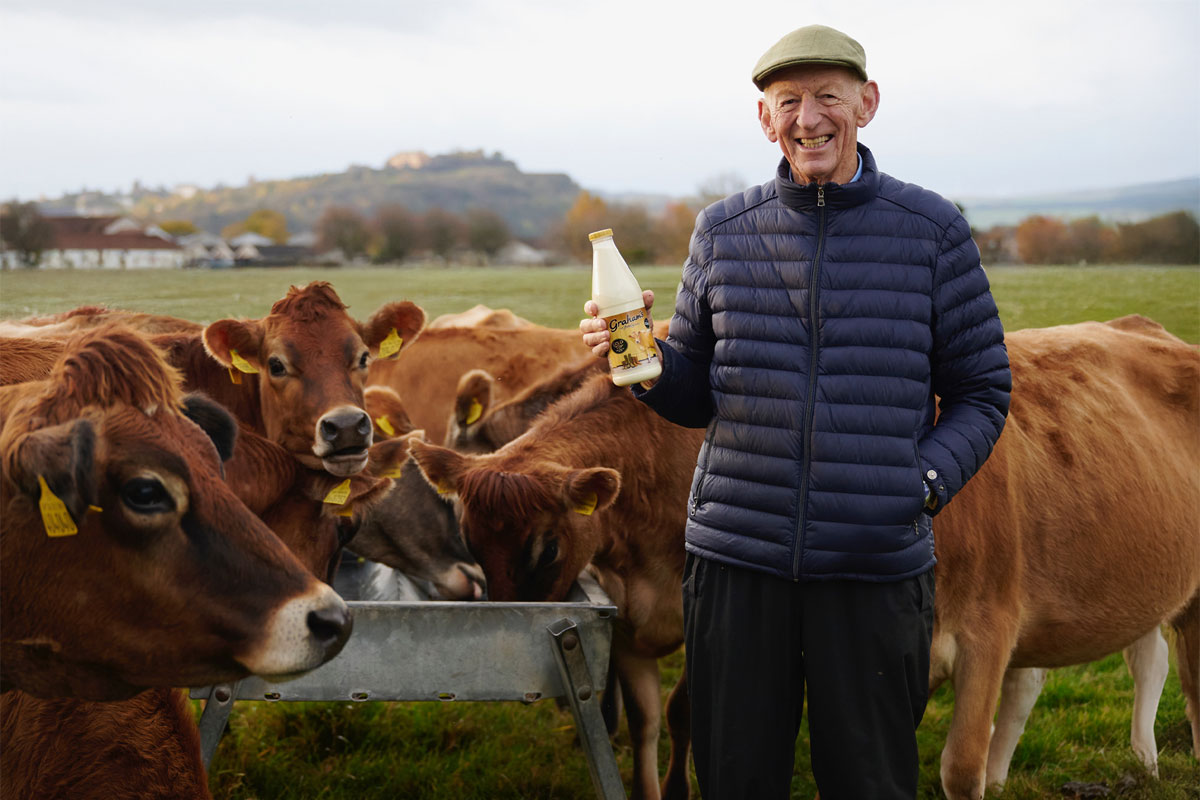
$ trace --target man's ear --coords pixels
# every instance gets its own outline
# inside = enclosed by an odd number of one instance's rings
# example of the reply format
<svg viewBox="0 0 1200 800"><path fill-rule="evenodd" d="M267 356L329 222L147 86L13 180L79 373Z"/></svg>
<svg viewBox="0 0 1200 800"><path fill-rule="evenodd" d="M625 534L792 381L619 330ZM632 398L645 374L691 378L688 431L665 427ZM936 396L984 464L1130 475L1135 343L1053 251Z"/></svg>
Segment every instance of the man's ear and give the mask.
<svg viewBox="0 0 1200 800"><path fill-rule="evenodd" d="M859 128L865 127L874 117L878 109L880 101L880 93L877 83L872 80L862 83L860 98L861 108L856 123Z"/></svg>
<svg viewBox="0 0 1200 800"><path fill-rule="evenodd" d="M387 303L374 313L368 321L360 326L360 333L364 342L374 355L392 356L402 348L410 345L416 338L424 326L426 318L425 312L417 305L409 301ZM389 345L380 348L387 342L398 339L394 349Z"/></svg>
<svg viewBox="0 0 1200 800"><path fill-rule="evenodd" d="M223 319L212 323L204 329L202 336L205 349L213 358L226 367L234 367L246 372L246 366L261 372L265 368L259 357L262 344L262 329L257 321Z"/></svg>
<svg viewBox="0 0 1200 800"><path fill-rule="evenodd" d="M6 470L22 492L37 502L43 492L39 478L45 481L48 490L64 503L77 525L81 524L88 507L97 503L97 488L94 475L96 436L93 424L87 419L78 419L32 432L18 440L9 457Z"/></svg>
<svg viewBox="0 0 1200 800"><path fill-rule="evenodd" d="M564 488L566 506L580 514L589 515L612 504L618 496L620 488L620 475L616 470L605 468L592 468L580 470L572 470L567 476Z"/></svg>
<svg viewBox="0 0 1200 800"><path fill-rule="evenodd" d="M460 427L465 428L478 422L491 406L493 391L494 379L486 370L474 369L462 375L458 383L454 408L454 417Z"/></svg>
<svg viewBox="0 0 1200 800"><path fill-rule="evenodd" d="M770 111L765 96L759 98L757 104L759 121L763 131L770 142L777 143L779 138L773 124Z"/></svg>
<svg viewBox="0 0 1200 800"><path fill-rule="evenodd" d="M470 462L469 457L452 450L413 438L409 438L410 453L428 482L441 494L457 494L460 479L469 467Z"/></svg>

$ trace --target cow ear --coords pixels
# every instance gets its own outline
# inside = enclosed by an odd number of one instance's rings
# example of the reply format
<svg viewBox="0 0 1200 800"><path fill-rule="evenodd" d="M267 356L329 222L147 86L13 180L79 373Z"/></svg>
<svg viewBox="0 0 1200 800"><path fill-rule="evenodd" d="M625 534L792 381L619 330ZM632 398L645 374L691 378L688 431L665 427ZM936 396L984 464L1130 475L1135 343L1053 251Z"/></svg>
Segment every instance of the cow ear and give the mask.
<svg viewBox="0 0 1200 800"><path fill-rule="evenodd" d="M452 450L410 437L409 443L410 453L428 482L441 494L457 494L460 479L469 466L469 457Z"/></svg>
<svg viewBox="0 0 1200 800"><path fill-rule="evenodd" d="M400 396L390 387L379 385L367 386L364 392L364 408L374 422L376 438L383 439L403 435L413 430L414 426L406 412Z"/></svg>
<svg viewBox="0 0 1200 800"><path fill-rule="evenodd" d="M386 303L376 311L366 323L361 326L361 334L364 342L374 355L392 356L414 341L424 326L426 318L425 312L417 305L409 301Z"/></svg>
<svg viewBox="0 0 1200 800"><path fill-rule="evenodd" d="M368 465L366 469L366 474L373 478L398 477L402 464L408 457L410 445L410 437L397 437L384 439L373 444L368 451Z"/></svg>
<svg viewBox="0 0 1200 800"><path fill-rule="evenodd" d="M264 366L260 359L260 354L262 343L262 330L257 321L224 319L216 321L205 328L202 337L205 349L213 358L226 367L234 367L243 372L261 372Z"/></svg>
<svg viewBox="0 0 1200 800"><path fill-rule="evenodd" d="M461 429L477 423L491 406L495 379L487 371L480 369L472 369L460 378L457 389L454 410L455 420Z"/></svg>
<svg viewBox="0 0 1200 800"><path fill-rule="evenodd" d="M97 503L97 488L94 475L96 435L92 422L85 419L79 419L31 432L18 441L9 458L8 470L13 480L25 494L37 501L41 499L44 491L48 491L61 500L77 524L81 522L89 506ZM47 485L42 489L42 481Z"/></svg>
<svg viewBox="0 0 1200 800"><path fill-rule="evenodd" d="M573 470L568 473L564 489L566 504L572 510L584 515L589 515L599 510L606 508L614 502L620 491L620 474L615 470L607 468L592 468L581 470Z"/></svg>
<svg viewBox="0 0 1200 800"><path fill-rule="evenodd" d="M237 423L226 409L202 393L190 393L183 398L183 414L201 427L213 441L222 462L228 461L234 453L238 431Z"/></svg>

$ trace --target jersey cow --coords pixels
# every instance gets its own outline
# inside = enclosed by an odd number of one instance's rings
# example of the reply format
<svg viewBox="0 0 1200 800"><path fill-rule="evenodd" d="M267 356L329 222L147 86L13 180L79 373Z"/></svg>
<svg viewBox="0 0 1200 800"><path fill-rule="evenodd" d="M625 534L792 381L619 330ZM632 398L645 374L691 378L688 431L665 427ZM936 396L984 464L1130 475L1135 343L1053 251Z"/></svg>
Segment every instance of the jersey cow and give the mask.
<svg viewBox="0 0 1200 800"><path fill-rule="evenodd" d="M950 798L982 798L986 785L1003 782L1015 743L1040 686L1038 669L1091 661L1125 648L1141 694L1135 701L1134 746L1150 766L1154 758L1153 713L1166 672L1166 647L1157 645L1159 624L1169 621L1176 628L1178 665L1197 756L1200 752L1200 353L1145 318L1134 316L1111 321L1010 332L1006 337L1013 377L1012 402L1006 428L988 462L936 519L937 581L931 686L952 680L956 705L941 761L943 787ZM989 736L1002 686L996 734Z"/></svg>
<svg viewBox="0 0 1200 800"><path fill-rule="evenodd" d="M227 681L252 673L281 675L313 668L338 652L350 633L350 616L341 599L304 569L273 534L232 493L222 479L218 448L228 455L235 430L229 417L203 398L182 396L178 375L138 333L104 325L70 342L48 379L0 389L0 457L3 465L0 552L6 574L2 586L2 680L5 688L19 688L43 697L70 696L99 700L127 697L146 687ZM187 407L208 426L203 430L180 410Z"/></svg>
<svg viewBox="0 0 1200 800"><path fill-rule="evenodd" d="M657 659L677 650L683 641L681 579L684 561L683 530L686 517L686 497L703 432L669 424L604 376L597 376L547 410L526 433L490 455L469 455L419 442L412 442L413 456L432 485L459 498L461 531L487 576L490 599L505 601L562 600L581 570L591 562L603 587L619 610L611 653L622 689L634 752L633 797L658 797L657 745L661 715ZM674 695L668 705L669 720L679 713Z"/></svg>

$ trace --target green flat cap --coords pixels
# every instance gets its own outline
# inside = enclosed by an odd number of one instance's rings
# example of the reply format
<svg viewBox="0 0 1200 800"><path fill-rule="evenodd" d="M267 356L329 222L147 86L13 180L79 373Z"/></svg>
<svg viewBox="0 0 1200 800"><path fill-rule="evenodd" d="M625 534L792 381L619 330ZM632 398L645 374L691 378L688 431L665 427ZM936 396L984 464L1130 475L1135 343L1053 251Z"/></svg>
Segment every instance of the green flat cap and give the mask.
<svg viewBox="0 0 1200 800"><path fill-rule="evenodd" d="M752 80L759 90L763 89L770 74L784 68L802 64L826 64L844 66L856 72L863 80L867 80L865 51L857 41L838 30L822 25L810 25L796 30L784 36L761 56L752 71Z"/></svg>

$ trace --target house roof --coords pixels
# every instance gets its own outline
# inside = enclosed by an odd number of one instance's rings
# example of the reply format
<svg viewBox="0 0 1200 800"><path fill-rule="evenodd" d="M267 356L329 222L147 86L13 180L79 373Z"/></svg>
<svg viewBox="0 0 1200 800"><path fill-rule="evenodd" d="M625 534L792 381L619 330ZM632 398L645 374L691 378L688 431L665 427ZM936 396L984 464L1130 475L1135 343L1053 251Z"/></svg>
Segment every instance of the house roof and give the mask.
<svg viewBox="0 0 1200 800"><path fill-rule="evenodd" d="M123 218L118 216L78 217L45 217L46 221L54 231L54 242L51 249L64 250L176 250L180 248L175 243L145 233L141 230L131 230L129 225L123 223Z"/></svg>

